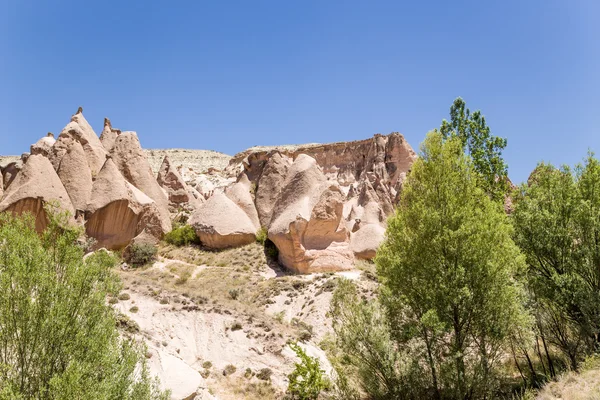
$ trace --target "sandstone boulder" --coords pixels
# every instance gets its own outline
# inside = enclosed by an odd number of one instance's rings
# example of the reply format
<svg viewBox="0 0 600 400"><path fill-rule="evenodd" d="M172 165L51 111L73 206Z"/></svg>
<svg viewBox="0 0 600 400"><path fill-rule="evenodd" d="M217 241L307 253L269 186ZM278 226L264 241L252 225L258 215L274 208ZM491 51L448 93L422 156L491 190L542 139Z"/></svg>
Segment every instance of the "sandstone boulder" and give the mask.
<svg viewBox="0 0 600 400"><path fill-rule="evenodd" d="M160 213L161 219L161 224L163 232L167 232L171 230L171 224L168 206L168 199L163 190L153 175L152 170L141 147L137 134L134 132L124 132L117 136L111 151L112 158L115 164L126 180L154 201Z"/></svg>
<svg viewBox="0 0 600 400"><path fill-rule="evenodd" d="M296 159L290 168L279 198L273 210L272 221L268 231L269 238L279 248L279 261L289 269L302 273L343 270L352 268L353 257L349 244L349 233L343 221L343 206L344 196L337 183L329 182L313 158L302 153Z"/></svg>
<svg viewBox="0 0 600 400"><path fill-rule="evenodd" d="M148 234L160 239L165 232L162 225L162 218L155 202L126 180L119 171L110 157L105 163L93 184L90 200L86 208L86 233L97 240L97 248L104 247L108 249L120 249L126 247L137 235Z"/></svg>
<svg viewBox="0 0 600 400"><path fill-rule="evenodd" d="M373 259L375 256L378 248L385 238L385 233L386 229L379 224L373 223L371 224L367 224L351 234L351 249L356 257L362 259Z"/></svg>
<svg viewBox="0 0 600 400"><path fill-rule="evenodd" d="M257 229L250 217L235 203L228 197L224 193L216 192L193 214L188 222L195 230L201 242L206 246L216 249L235 247L252 243L256 240L256 233Z"/></svg>
<svg viewBox="0 0 600 400"><path fill-rule="evenodd" d="M0 203L0 211L8 211L20 215L24 213L30 213L35 219L36 230L41 233L48 225L48 217L44 208L49 202L56 206L58 212L67 212L74 217L75 211L65 188L48 159L38 153L29 157L6 191Z"/></svg>

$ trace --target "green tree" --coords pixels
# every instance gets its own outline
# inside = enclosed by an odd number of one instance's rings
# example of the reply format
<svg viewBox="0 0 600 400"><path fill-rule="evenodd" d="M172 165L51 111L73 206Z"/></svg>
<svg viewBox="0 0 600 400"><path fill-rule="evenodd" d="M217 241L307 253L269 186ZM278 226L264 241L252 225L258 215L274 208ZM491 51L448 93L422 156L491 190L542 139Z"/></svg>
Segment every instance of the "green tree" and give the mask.
<svg viewBox="0 0 600 400"><path fill-rule="evenodd" d="M168 395L157 390L156 382L150 379L140 346L125 338L120 338L116 326L115 312L106 304L107 293L117 294L118 282L111 270L116 260L106 252L100 252L83 260L83 250L76 243L81 231L64 227L64 216L52 216L47 230L40 236L35 231L33 220L29 217L17 218L4 212L0 217L0 398L13 399L166 399Z"/></svg>
<svg viewBox="0 0 600 400"><path fill-rule="evenodd" d="M497 367L512 331L528 321L522 305L522 289L514 277L525 268L524 259L511 237L512 228L501 204L490 199L478 185L479 176L470 158L464 154L461 138L452 136L445 139L441 133L433 132L428 135L421 149L421 156L414 164L404 187L400 203L395 215L389 220L386 238L375 259L382 284L381 300L388 312L392 335L400 345L411 343L423 346L433 397L463 399L489 398L497 388Z"/></svg>
<svg viewBox="0 0 600 400"><path fill-rule="evenodd" d="M295 363L295 368L293 372L288 375L289 382L288 391L295 399L304 400L313 400L317 399L320 393L324 390L328 389L330 384L324 372L321 368L318 358L308 356L304 350L296 343L291 343L290 347L300 359L300 363Z"/></svg>
<svg viewBox="0 0 600 400"><path fill-rule="evenodd" d="M419 361L424 353L416 346L398 345L391 336L390 326L385 311L377 299L366 301L360 298L357 288L351 281L344 279L339 282L332 299L330 313L336 338L336 343L341 355L330 357L338 375L335 381L336 389L344 389L348 392L340 393L339 398L358 398L358 396L346 393L353 390L351 377L356 376L361 390L374 400L413 399L427 398L427 392L420 389L429 386L422 381L423 373Z"/></svg>
<svg viewBox="0 0 600 400"><path fill-rule="evenodd" d="M528 268L528 280L538 318L538 326L543 338L548 338L549 342L560 349L567 359L572 369L577 369L585 354L598 350L600 341L600 225L600 163L590 154L582 165L578 165L574 170L568 167L557 168L547 164L539 164L530 177L528 184L523 184L515 197L515 209L511 216L515 229L515 240L526 256Z"/></svg>
<svg viewBox="0 0 600 400"><path fill-rule="evenodd" d="M494 199L502 201L508 192L507 166L502 157L502 152L508 143L506 139L492 135L484 117L479 110L472 113L466 106L465 101L459 96L453 103L450 109L450 121L443 120L440 131L445 138L458 137L465 151L471 156L474 170L480 174L480 186Z"/></svg>

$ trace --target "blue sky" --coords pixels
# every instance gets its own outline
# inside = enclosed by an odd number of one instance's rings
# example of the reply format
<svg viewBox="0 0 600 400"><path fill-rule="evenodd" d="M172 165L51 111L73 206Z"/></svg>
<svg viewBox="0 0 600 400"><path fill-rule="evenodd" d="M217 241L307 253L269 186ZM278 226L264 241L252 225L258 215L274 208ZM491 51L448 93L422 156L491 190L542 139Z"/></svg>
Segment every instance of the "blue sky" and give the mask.
<svg viewBox="0 0 600 400"><path fill-rule="evenodd" d="M98 134L107 115L118 129L137 131L145 148L178 147L215 150L232 154L254 145L344 141L370 137L373 133L401 132L416 149L428 130L438 127L456 96L463 97L471 109L482 109L494 134L509 138L505 155L513 181L524 181L539 160L572 164L581 160L589 147L600 152L600 23L600 2L594 0L460 1L170 1L57 1L0 0L0 154L20 154L48 131L59 133L79 105Z"/></svg>

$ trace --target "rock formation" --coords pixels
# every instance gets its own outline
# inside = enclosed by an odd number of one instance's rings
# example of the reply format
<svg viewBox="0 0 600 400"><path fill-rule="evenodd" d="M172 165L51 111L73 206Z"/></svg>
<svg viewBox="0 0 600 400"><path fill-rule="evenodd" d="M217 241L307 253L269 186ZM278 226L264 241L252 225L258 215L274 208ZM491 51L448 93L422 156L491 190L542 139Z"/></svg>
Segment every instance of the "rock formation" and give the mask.
<svg viewBox="0 0 600 400"><path fill-rule="evenodd" d="M153 174L150 166L141 147L137 134L134 132L124 132L117 136L111 151L111 155L115 164L126 180L153 200L158 208L161 216L161 225L164 232L171 231L171 221L168 206L169 204L167 196L161 188Z"/></svg>
<svg viewBox="0 0 600 400"><path fill-rule="evenodd" d="M300 154L305 154L315 158L326 176L337 181L343 186L359 181L369 172L375 172L384 183L391 188L395 188L403 173L407 172L418 156L400 133L392 133L386 136L378 134L372 138L360 141L305 145L299 146L281 146L276 148L280 153L294 159ZM273 149L252 148L234 156L231 160L228 169L229 173L237 174L241 165L249 174L250 178L260 175Z"/></svg>
<svg viewBox="0 0 600 400"><path fill-rule="evenodd" d="M108 118L104 118L104 127L100 137L100 141L107 152L111 152L114 146L115 142L117 138L121 133L121 131L117 129L113 129L110 121Z"/></svg>
<svg viewBox="0 0 600 400"><path fill-rule="evenodd" d="M169 207L171 212L177 212L180 208L184 208L188 211L193 211L201 205L204 199L198 192L188 186L167 156L165 156L157 176L157 181L161 188L165 190L167 194L169 202Z"/></svg>
<svg viewBox="0 0 600 400"><path fill-rule="evenodd" d="M85 153L92 176L96 176L104 164L106 158L107 152L101 143L98 137L83 115L81 106L77 113L72 116L71 120L61 132L58 138L52 147L52 151L49 157L55 169L58 169L61 160L71 146L73 141L79 142Z"/></svg>
<svg viewBox="0 0 600 400"><path fill-rule="evenodd" d="M207 246L216 249L220 249L230 247L235 247L251 243L256 240L256 233L257 229L250 217L233 201L223 193L217 192L206 201L192 216L188 222L195 230L202 243Z"/></svg>
<svg viewBox="0 0 600 400"><path fill-rule="evenodd" d="M38 154L29 156L27 160L6 191L0 203L0 211L8 211L20 215L24 213L30 213L35 219L36 230L40 232L44 230L48 223L48 218L44 207L50 203L58 208L58 211L68 211L72 217L74 213L74 209L67 192L49 160L43 156Z"/></svg>
<svg viewBox="0 0 600 400"><path fill-rule="evenodd" d="M257 180L257 186L255 198L256 208L262 225L267 227L270 225L273 209L283 187L291 162L289 158L276 151L272 152L274 153L269 154L266 163Z"/></svg>
<svg viewBox="0 0 600 400"><path fill-rule="evenodd" d="M163 232L162 217L154 201L134 186L125 180L112 160L108 158L93 184L90 201L87 206L86 219L86 233L97 240L97 246L109 249L120 249L126 246L137 236L144 233L160 238Z"/></svg>
<svg viewBox="0 0 600 400"><path fill-rule="evenodd" d="M83 148L78 141L72 141L64 156L62 158L58 167L58 175L68 193L75 210L85 211L89 202L92 190L92 174Z"/></svg>
<svg viewBox="0 0 600 400"><path fill-rule="evenodd" d="M353 257L349 244L349 233L343 221L343 194L336 183L328 181L313 157L301 154L296 159L290 168L279 198L274 208L268 232L269 239L274 242L279 250L279 261L288 268L301 273L341 270L353 268Z"/></svg>
<svg viewBox="0 0 600 400"><path fill-rule="evenodd" d="M39 140L34 144L30 148L30 154L34 155L39 154L44 155L42 156L48 157L52 149L52 148L56 141L52 133L48 133L47 135Z"/></svg>

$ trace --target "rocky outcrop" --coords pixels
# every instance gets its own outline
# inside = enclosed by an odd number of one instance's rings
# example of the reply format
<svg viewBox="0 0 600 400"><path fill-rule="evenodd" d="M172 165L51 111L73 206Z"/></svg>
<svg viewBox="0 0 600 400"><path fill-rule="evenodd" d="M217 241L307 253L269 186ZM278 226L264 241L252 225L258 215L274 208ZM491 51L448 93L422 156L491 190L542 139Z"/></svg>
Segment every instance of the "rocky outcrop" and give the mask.
<svg viewBox="0 0 600 400"><path fill-rule="evenodd" d="M22 168L23 164L22 160L18 159L20 160L9 162L2 170L2 175L4 183L4 190L6 190L14 180L18 173Z"/></svg>
<svg viewBox="0 0 600 400"><path fill-rule="evenodd" d="M274 206L279 197L292 162L289 158L276 151L269 155L260 175L257 180L255 199L256 208L259 216L261 225L268 227L270 224Z"/></svg>
<svg viewBox="0 0 600 400"><path fill-rule="evenodd" d="M243 172L239 177L237 182L227 188L225 191L226 196L234 202L248 217L252 223L255 232L261 227L257 211L252 197L250 192L251 190L251 183Z"/></svg>
<svg viewBox="0 0 600 400"><path fill-rule="evenodd" d="M386 230L382 225L373 223L371 224L366 224L355 231L356 232L351 233L351 249L356 257L362 259L371 259L375 257L377 250L384 239ZM360 225L360 219L356 222Z"/></svg>
<svg viewBox="0 0 600 400"><path fill-rule="evenodd" d="M257 229L250 217L233 201L223 193L217 192L212 196L193 214L188 222L195 230L199 238L203 245L216 249L235 247L251 243L256 240L256 233Z"/></svg>
<svg viewBox="0 0 600 400"><path fill-rule="evenodd" d="M0 203L0 211L7 211L19 215L29 212L35 219L36 230L41 233L48 225L48 218L44 208L49 203L57 208L57 211L67 212L73 217L74 209L67 192L49 160L43 156L39 154L29 156L23 166L6 191Z"/></svg>
<svg viewBox="0 0 600 400"><path fill-rule="evenodd" d="M83 148L78 141L72 141L67 151L60 161L57 173L67 192L75 209L81 211L85 211L89 202L92 190L92 174Z"/></svg>
<svg viewBox="0 0 600 400"><path fill-rule="evenodd" d="M369 139L358 141L333 143L329 144L315 144L295 146L279 146L275 148L252 148L236 155L231 159L228 169L229 173L237 174L241 165L249 175L250 179L260 176L273 150L294 159L300 154L305 154L314 158L328 178L336 180L340 185L345 186L360 181L368 172L375 172L385 184L391 188L395 188L403 173L407 172L418 156L400 133L392 133L388 135L378 134Z"/></svg>
<svg viewBox="0 0 600 400"><path fill-rule="evenodd" d="M201 205L204 199L198 192L188 186L167 156L165 156L157 177L157 182L167 194L169 202L169 207L171 212L176 212L183 208L189 211L193 211Z"/></svg>
<svg viewBox="0 0 600 400"><path fill-rule="evenodd" d="M56 141L52 133L48 133L45 137L43 137L34 144L30 146L30 154L35 155L39 154L49 158L52 148Z"/></svg>
<svg viewBox="0 0 600 400"><path fill-rule="evenodd" d="M268 232L269 239L274 242L279 250L279 261L289 269L301 273L342 270L352 268L353 258L349 243L349 233L343 221L343 205L344 197L338 185L327 180L314 158L303 154L298 156L290 168L279 198L274 208Z"/></svg>
<svg viewBox="0 0 600 400"><path fill-rule="evenodd" d="M126 181L110 157L105 163L93 184L90 201L87 206L85 227L87 235L96 239L98 248L117 249L125 248L137 235L146 234L160 238L164 232L162 224L162 217L154 201L130 183Z"/></svg>
<svg viewBox="0 0 600 400"><path fill-rule="evenodd" d="M100 136L100 141L106 151L111 152L114 146L117 136L121 134L121 131L118 129L113 129L110 121L107 117L104 120L104 126Z"/></svg>
<svg viewBox="0 0 600 400"><path fill-rule="evenodd" d="M141 147L137 134L134 132L124 132L117 136L111 151L111 155L115 164L126 180L154 201L160 213L161 219L162 231L167 232L171 230L171 224L168 206L169 204L167 196L162 189L155 178L148 162Z"/></svg>
<svg viewBox="0 0 600 400"><path fill-rule="evenodd" d="M107 152L101 143L98 137L83 115L81 106L77 113L73 115L70 121L61 132L58 138L52 147L52 151L49 157L55 169L59 167L61 160L68 151L74 141L79 142L84 151L92 176L96 176L104 164L106 158Z"/></svg>
<svg viewBox="0 0 600 400"><path fill-rule="evenodd" d="M4 184L3 175L0 170L0 200L2 199L4 191Z"/></svg>

